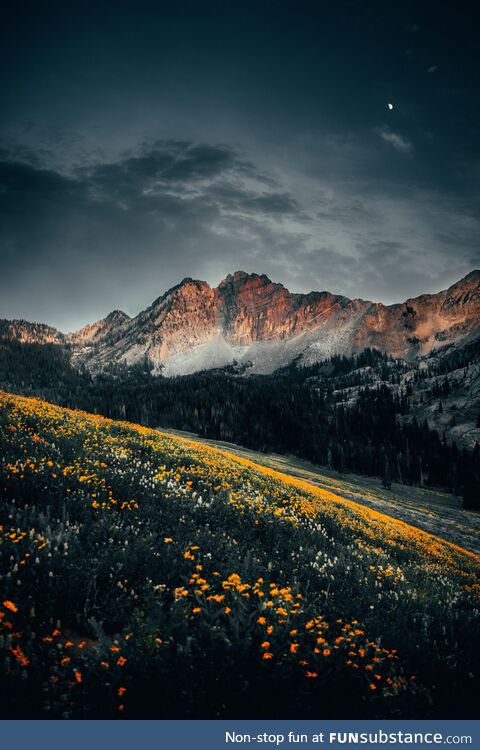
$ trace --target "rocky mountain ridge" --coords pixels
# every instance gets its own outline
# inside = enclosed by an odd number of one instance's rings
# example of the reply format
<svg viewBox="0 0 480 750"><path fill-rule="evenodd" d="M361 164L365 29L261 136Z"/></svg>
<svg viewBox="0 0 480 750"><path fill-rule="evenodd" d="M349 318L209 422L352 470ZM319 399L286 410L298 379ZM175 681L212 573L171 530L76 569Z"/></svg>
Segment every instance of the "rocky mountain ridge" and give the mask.
<svg viewBox="0 0 480 750"><path fill-rule="evenodd" d="M411 359L476 336L480 329L480 271L474 271L444 291L408 299L403 304L386 305L324 292L292 293L281 284L272 282L267 276L239 271L229 275L214 289L203 281L187 278L154 301L150 306L133 318L118 310L99 321L71 334L65 334L49 326L23 321L0 321L0 337L27 343L46 343L63 345L71 352L73 361L97 372L116 364L133 365L147 361L154 371L168 375L185 374L227 365L236 362L257 373L268 373L294 360L302 364L310 364L335 354L352 354L372 346L398 358Z"/></svg>

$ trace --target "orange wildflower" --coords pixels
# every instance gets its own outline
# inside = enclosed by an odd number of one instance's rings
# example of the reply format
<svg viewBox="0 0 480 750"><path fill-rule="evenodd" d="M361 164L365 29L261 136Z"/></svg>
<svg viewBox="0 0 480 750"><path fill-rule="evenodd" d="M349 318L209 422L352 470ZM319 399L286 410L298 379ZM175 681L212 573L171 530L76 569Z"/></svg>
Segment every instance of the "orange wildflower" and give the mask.
<svg viewBox="0 0 480 750"><path fill-rule="evenodd" d="M23 666L28 666L29 662L29 660L24 653L20 647L21 646L17 646L14 648L10 648L11 653L13 654L19 663Z"/></svg>

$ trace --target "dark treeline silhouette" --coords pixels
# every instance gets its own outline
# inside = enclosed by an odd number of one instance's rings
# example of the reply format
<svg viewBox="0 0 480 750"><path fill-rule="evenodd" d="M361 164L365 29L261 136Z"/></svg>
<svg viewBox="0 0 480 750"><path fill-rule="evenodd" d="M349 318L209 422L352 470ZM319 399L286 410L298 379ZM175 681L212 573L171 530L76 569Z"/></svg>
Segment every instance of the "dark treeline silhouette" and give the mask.
<svg viewBox="0 0 480 750"><path fill-rule="evenodd" d="M147 364L128 369L121 368L93 377L72 367L68 355L61 347L2 341L0 345L0 384L7 390L40 397L62 405L154 427L163 426L193 432L206 437L237 443L257 450L290 453L336 470L381 477L385 488L396 482L442 487L452 492L463 493L465 507L480 509L480 451L478 444L473 452L458 447L409 413L409 389L389 388L387 384L399 383L399 373L414 369L414 365L395 361L376 350L368 349L354 357L335 356L324 362L307 367L297 367L295 363L271 375L238 376L233 367L186 376L168 378L151 375ZM447 367L431 374L443 376L434 384L435 396L448 394ZM472 360L465 356L460 365L466 367ZM354 392L351 397L347 389L354 386Z"/></svg>

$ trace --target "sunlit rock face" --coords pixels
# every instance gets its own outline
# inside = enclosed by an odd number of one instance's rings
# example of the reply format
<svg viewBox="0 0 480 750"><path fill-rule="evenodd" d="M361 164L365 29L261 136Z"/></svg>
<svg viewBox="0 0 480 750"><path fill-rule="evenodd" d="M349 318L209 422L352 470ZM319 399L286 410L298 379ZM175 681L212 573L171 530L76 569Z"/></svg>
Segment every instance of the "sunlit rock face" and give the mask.
<svg viewBox="0 0 480 750"><path fill-rule="evenodd" d="M408 300L402 304L387 306L380 304L373 304L365 316L365 325L358 330L355 335L354 350L362 349L366 346L375 346L395 356L410 357L427 352L444 345L455 342L473 332L480 324L480 271L475 271L446 290L434 295L424 295Z"/></svg>
<svg viewBox="0 0 480 750"><path fill-rule="evenodd" d="M187 278L154 301L152 305L132 319L121 311L114 311L104 319L67 336L47 326L19 321L0 321L0 336L26 342L69 345L74 362L85 365L94 372L116 364L130 365L147 362L155 371L170 375L187 373L224 366L233 362L248 363L249 372L270 372L292 361L308 364L335 354L353 354L370 345L398 357L411 358L474 335L480 325L480 272L476 270L446 290L433 295L425 295L391 306L321 292L294 294L264 275L248 274L240 271L226 277L215 290L205 282Z"/></svg>
<svg viewBox="0 0 480 750"><path fill-rule="evenodd" d="M329 320L339 317L342 309L351 302L347 298L333 295L327 292L313 292L307 295L293 294L280 284L273 283L266 276L250 275L238 271L222 281L216 291L219 316L225 335L235 344L243 345L255 342L290 338L314 327L326 325Z"/></svg>
<svg viewBox="0 0 480 750"><path fill-rule="evenodd" d="M135 319L136 327L142 330L142 341L150 359L156 366L166 362L175 354L206 343L215 332L217 324L214 292L206 282L185 279L180 285L161 297L149 308Z"/></svg>
<svg viewBox="0 0 480 750"><path fill-rule="evenodd" d="M215 298L215 292L204 282L185 278L179 285L171 289L152 303L152 305L132 319L118 315L116 320L107 333L103 325L100 326L101 335L96 334L92 345L86 345L78 353L77 334L73 334L70 339L78 360L94 370L100 370L112 364L134 365L147 360L155 368L160 368L176 354L206 343L212 337L217 325ZM95 329L99 324L95 324L91 328Z"/></svg>

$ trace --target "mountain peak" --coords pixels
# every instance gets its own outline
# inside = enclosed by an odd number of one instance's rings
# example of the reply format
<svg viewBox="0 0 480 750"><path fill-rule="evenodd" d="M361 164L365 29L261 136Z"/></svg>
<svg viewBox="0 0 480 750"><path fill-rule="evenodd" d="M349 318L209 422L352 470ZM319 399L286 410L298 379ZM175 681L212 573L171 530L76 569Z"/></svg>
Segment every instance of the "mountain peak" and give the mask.
<svg viewBox="0 0 480 750"><path fill-rule="evenodd" d="M480 285L480 270L473 270L461 279L449 287L447 291L449 295L457 293L463 294L464 293L469 293L469 294L478 292Z"/></svg>
<svg viewBox="0 0 480 750"><path fill-rule="evenodd" d="M179 290L192 285L200 289L210 287L206 281L189 277L184 277L180 282L169 290L168 291L165 296Z"/></svg>
<svg viewBox="0 0 480 750"><path fill-rule="evenodd" d="M260 280L265 284L271 284L272 282L266 274L249 273L241 270L237 270L233 274L229 274L218 284L219 288L223 287L229 284L253 281Z"/></svg>
<svg viewBox="0 0 480 750"><path fill-rule="evenodd" d="M171 287L166 291L154 300L147 310L151 310L163 304L164 302L177 293L182 293L186 287L193 285L200 290L205 288L210 289L209 285L203 280L194 279L191 277L184 277L180 282Z"/></svg>
<svg viewBox="0 0 480 750"><path fill-rule="evenodd" d="M478 269L474 269L456 283L454 286L463 284L472 281L480 281L480 270Z"/></svg>
<svg viewBox="0 0 480 750"><path fill-rule="evenodd" d="M123 311L118 309L116 309L109 313L104 320L109 323L112 322L122 322L130 319L130 316Z"/></svg>
<svg viewBox="0 0 480 750"><path fill-rule="evenodd" d="M88 324L78 331L68 334L67 339L74 344L81 344L85 345L97 343L114 331L120 329L126 322L132 319L123 311L116 309L108 314L106 317L92 324Z"/></svg>

